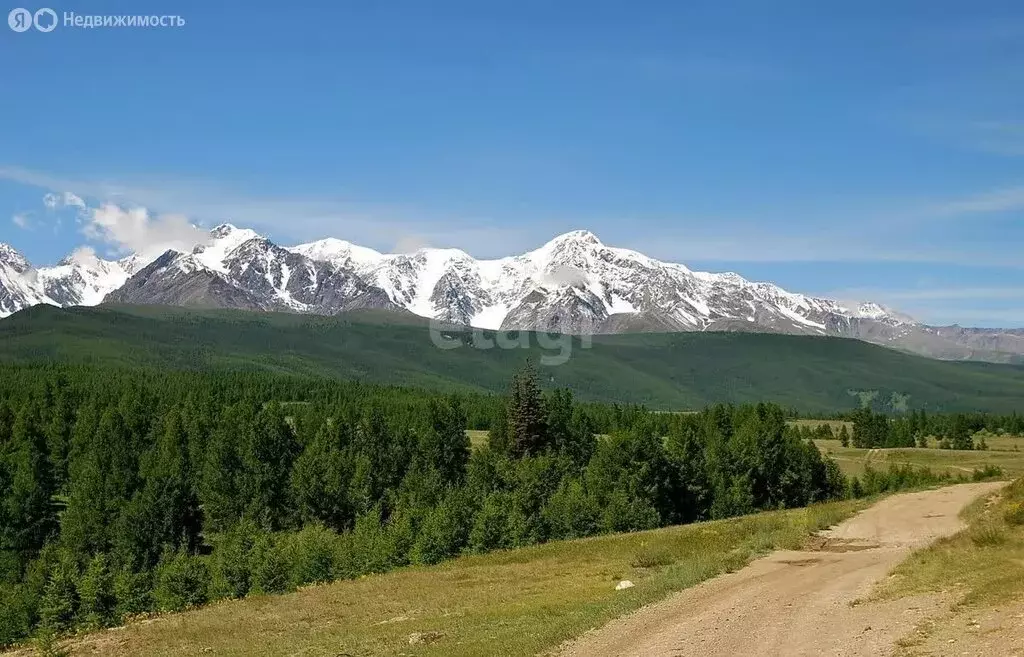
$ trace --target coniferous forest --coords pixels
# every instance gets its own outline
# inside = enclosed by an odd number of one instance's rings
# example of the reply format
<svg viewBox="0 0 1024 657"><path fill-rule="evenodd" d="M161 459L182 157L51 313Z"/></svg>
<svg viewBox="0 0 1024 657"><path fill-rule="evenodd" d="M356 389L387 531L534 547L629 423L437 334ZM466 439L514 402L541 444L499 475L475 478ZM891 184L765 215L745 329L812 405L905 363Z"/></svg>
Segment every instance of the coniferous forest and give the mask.
<svg viewBox="0 0 1024 657"><path fill-rule="evenodd" d="M140 614L181 609L218 599L286 591L305 584L380 572L410 564L431 564L454 556L608 532L630 531L787 507L923 483L936 477L925 471L896 470L849 481L800 431L787 426L787 412L775 405L716 406L690 414L651 412L641 407L577 403L568 390L541 390L535 370L527 364L511 381L506 395L436 394L424 390L259 372L189 372L76 365L0 365L0 646L41 632L56 633L108 626ZM465 429L489 429L488 444L472 449Z"/></svg>

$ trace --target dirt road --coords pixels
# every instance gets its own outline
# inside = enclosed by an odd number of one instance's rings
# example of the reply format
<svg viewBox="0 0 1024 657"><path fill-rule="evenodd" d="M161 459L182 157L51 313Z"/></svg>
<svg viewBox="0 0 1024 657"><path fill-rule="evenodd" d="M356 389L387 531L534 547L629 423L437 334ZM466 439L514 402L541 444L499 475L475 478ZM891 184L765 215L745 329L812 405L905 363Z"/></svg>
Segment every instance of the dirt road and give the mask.
<svg viewBox="0 0 1024 657"><path fill-rule="evenodd" d="M1001 482L962 485L890 497L820 536L813 551L778 551L756 561L736 573L724 575L614 621L563 648L562 657L774 656L874 656L890 654L896 640L911 630L917 622L939 610L945 603L939 596L907 598L891 602L849 605L864 595L913 549L923 547L937 538L955 533L963 526L957 514L975 498L1000 488Z"/></svg>

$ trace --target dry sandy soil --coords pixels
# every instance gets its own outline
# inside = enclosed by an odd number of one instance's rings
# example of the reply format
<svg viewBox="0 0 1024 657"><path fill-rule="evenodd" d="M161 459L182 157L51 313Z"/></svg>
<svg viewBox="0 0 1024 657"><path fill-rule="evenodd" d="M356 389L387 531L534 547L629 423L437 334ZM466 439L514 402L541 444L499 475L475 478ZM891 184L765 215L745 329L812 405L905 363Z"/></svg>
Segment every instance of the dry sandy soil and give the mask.
<svg viewBox="0 0 1024 657"><path fill-rule="evenodd" d="M964 527L957 514L976 497L997 490L1003 483L968 484L890 497L821 535L803 551L778 551L754 562L737 572L719 577L612 622L563 647L561 657L771 656L874 656L890 654L898 640L926 619L945 611L950 601L938 596L911 597L894 601L850 605L870 592L871 588L910 552Z"/></svg>

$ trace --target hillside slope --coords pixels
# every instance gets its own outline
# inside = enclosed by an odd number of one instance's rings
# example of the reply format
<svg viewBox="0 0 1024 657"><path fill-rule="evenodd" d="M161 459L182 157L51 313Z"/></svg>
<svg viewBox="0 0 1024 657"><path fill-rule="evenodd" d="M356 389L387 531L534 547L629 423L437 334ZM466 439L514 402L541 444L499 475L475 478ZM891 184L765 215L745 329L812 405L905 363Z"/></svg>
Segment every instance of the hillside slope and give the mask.
<svg viewBox="0 0 1024 657"><path fill-rule="evenodd" d="M469 334L453 334L467 343L455 349L439 349L432 341L425 320L408 314L373 310L353 312L334 317L221 310L199 311L168 307L107 306L63 309L38 305L0 321L0 362L27 363L55 360L108 365L166 367L184 369L258 369L439 388L503 392L512 372L529 356L536 359L556 352L540 349L536 334L520 335L530 348L473 349ZM653 333L596 336L588 349L575 337L571 343L571 357L562 365L540 367L545 385L571 387L581 399L644 403L656 408L686 409L714 402L773 401L805 411L848 410L866 398L879 408L910 407L937 410L1020 410L1024 396L1024 367L983 363L953 363L913 356L850 339L809 336L706 332L665 334Z"/></svg>

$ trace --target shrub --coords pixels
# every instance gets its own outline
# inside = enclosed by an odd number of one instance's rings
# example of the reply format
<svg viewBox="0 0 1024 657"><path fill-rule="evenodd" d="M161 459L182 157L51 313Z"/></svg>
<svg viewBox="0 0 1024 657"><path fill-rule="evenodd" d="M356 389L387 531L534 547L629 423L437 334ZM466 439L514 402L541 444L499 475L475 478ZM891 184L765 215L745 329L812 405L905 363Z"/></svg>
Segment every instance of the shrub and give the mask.
<svg viewBox="0 0 1024 657"><path fill-rule="evenodd" d="M1024 525L1024 503L1020 502L1015 502L1008 505L1004 512L1004 518L1006 523L1011 526L1019 526Z"/></svg>
<svg viewBox="0 0 1024 657"><path fill-rule="evenodd" d="M972 481L981 481L1001 478L1004 474L1001 468L990 464L986 464L981 468L975 468L972 472Z"/></svg>
<svg viewBox="0 0 1024 657"><path fill-rule="evenodd" d="M470 549L476 552L485 552L506 547L505 527L507 518L507 496L501 492L489 494L475 516L469 539Z"/></svg>
<svg viewBox="0 0 1024 657"><path fill-rule="evenodd" d="M468 526L469 510L461 496L451 493L441 504L430 510L421 527L413 547L411 555L413 562L421 564L434 564L457 554L466 545L470 531Z"/></svg>
<svg viewBox="0 0 1024 657"><path fill-rule="evenodd" d="M654 548L645 546L634 556L631 562L632 567L646 569L667 566L675 563L676 559L666 548Z"/></svg>
<svg viewBox="0 0 1024 657"><path fill-rule="evenodd" d="M332 581L335 577L335 558L338 535L321 524L315 523L304 527L299 531L288 536L286 540L285 554L289 567L291 585L298 586L311 583L320 583Z"/></svg>
<svg viewBox="0 0 1024 657"><path fill-rule="evenodd" d="M150 591L152 582L150 574L146 572L135 572L130 566L125 565L115 574L113 583L115 602L114 614L117 620L121 621L132 616L145 613L151 610L152 602Z"/></svg>
<svg viewBox="0 0 1024 657"><path fill-rule="evenodd" d="M212 536L210 540L213 545L213 550L210 557L211 585L210 595L214 598L237 598L245 596L252 586L252 550L261 531L252 521L242 520L226 532Z"/></svg>
<svg viewBox="0 0 1024 657"><path fill-rule="evenodd" d="M35 652L38 657L69 657L71 653L59 643L59 638L56 632L49 628L42 628L38 633L33 643L35 648Z"/></svg>
<svg viewBox="0 0 1024 657"><path fill-rule="evenodd" d="M595 501L586 491L581 480L573 479L562 485L549 500L543 511L543 516L548 525L551 538L564 539L579 538L596 533L599 510Z"/></svg>
<svg viewBox="0 0 1024 657"><path fill-rule="evenodd" d="M973 544L978 547L992 547L1004 544L1007 539L1005 532L998 528L990 525L985 525L972 528L969 532L969 537Z"/></svg>
<svg viewBox="0 0 1024 657"><path fill-rule="evenodd" d="M203 604L207 599L210 579L207 565L203 559L184 550L173 552L166 552L156 568L153 596L156 607L162 611L178 611Z"/></svg>
<svg viewBox="0 0 1024 657"><path fill-rule="evenodd" d="M56 565L51 573L43 595L40 611L41 620L44 627L57 632L66 631L72 627L79 607L79 600L76 584L78 577L78 567L69 556L64 556Z"/></svg>
<svg viewBox="0 0 1024 657"><path fill-rule="evenodd" d="M250 555L251 581L251 593L280 593L289 589L289 572L288 565L279 540L273 535L269 533L260 533L255 540Z"/></svg>
<svg viewBox="0 0 1024 657"><path fill-rule="evenodd" d="M0 647L8 646L28 636L36 619L38 601L27 586L19 585L0 588Z"/></svg>
<svg viewBox="0 0 1024 657"><path fill-rule="evenodd" d="M82 624L91 629L106 627L112 620L115 606L114 581L109 569L106 555L98 554L89 563L78 584L79 604L79 617Z"/></svg>

